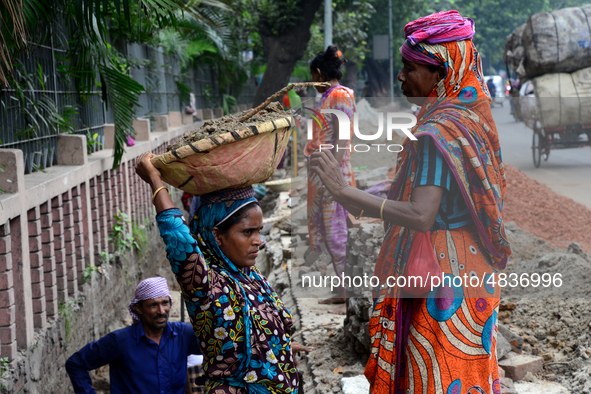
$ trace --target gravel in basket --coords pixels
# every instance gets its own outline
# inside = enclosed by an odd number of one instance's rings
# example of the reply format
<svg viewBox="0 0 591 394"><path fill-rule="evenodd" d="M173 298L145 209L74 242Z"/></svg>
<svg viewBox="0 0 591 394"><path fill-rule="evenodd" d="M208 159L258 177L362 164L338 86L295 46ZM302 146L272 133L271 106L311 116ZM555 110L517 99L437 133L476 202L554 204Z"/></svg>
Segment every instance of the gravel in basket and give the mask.
<svg viewBox="0 0 591 394"><path fill-rule="evenodd" d="M161 172L164 181L194 195L200 195L227 188L236 188L264 182L271 177L283 155L295 122L294 118L277 103L272 103L245 122L237 121L243 116L244 112L205 122L201 128L189 132L174 144L170 145L166 153L152 158L152 162Z"/></svg>

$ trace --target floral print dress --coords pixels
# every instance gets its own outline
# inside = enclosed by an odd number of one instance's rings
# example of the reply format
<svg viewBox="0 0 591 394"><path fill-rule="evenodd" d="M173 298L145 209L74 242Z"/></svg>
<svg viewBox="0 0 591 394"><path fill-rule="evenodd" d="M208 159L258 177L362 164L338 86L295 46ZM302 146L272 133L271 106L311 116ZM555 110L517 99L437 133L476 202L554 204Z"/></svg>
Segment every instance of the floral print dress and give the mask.
<svg viewBox="0 0 591 394"><path fill-rule="evenodd" d="M233 272L217 254L215 248L209 248L203 237L192 235L180 210L173 208L161 212L156 216L161 235L166 245L167 256L184 296L188 312L204 358L203 367L208 380L206 393L215 394L278 393L297 393L299 380L291 350L291 333L293 319L263 275L254 267L240 273Z"/></svg>

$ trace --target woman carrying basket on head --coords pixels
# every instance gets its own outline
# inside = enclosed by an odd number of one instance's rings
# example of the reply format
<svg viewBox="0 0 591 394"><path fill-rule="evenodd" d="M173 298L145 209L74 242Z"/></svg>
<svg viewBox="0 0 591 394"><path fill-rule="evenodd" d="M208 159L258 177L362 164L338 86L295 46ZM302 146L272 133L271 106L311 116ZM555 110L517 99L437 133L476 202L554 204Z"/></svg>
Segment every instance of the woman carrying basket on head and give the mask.
<svg viewBox="0 0 591 394"><path fill-rule="evenodd" d="M313 135L304 148L304 154L308 158L323 146L333 146L332 151L348 184L355 188L355 182L352 167L350 163L350 144L353 133L353 114L355 110L354 94L352 90L339 84L343 74L341 70L346 61L336 46L331 45L324 52L320 52L310 63L311 74L314 82L330 82L330 87L316 87L317 91L323 95L316 110L319 122L313 122ZM346 210L339 203L323 201L322 195L319 191L321 183L319 178L308 173L308 192L307 197L308 225L310 248L319 253L321 249L321 243L325 245L330 255L337 277L344 273L346 252L347 236ZM338 110L343 112L350 118L350 130L349 139L340 141L337 117L330 114L323 114L321 110ZM344 304L346 295L345 289L341 288L336 296L319 302L329 304ZM345 314L345 306L343 305L330 311L332 313Z"/></svg>
<svg viewBox="0 0 591 394"><path fill-rule="evenodd" d="M410 102L421 106L417 124L412 131L417 140L406 140L398 157L397 172L386 200L352 188L342 178L337 161L328 152L314 153L310 165L313 173L317 174L333 198L354 214L383 218L387 232L374 270L380 279L380 286L375 293L375 304L370 318L371 354L365 370L373 394L424 393L501 393L496 353L496 331L500 289L494 282L494 274L505 267L512 250L504 231L503 210L506 182L498 136L490 108L491 99L483 81L479 54L471 40L474 34L473 20L462 17L457 11L437 13L407 24L405 28L406 41L400 49L404 66L398 77L404 94ZM409 258L415 250L413 241L415 237L426 239L424 251L432 254L434 272L439 270L447 281L415 298L407 296L409 290L401 280L382 287L386 279L405 277L416 261ZM454 279L470 277L469 284ZM472 284L475 277L485 281Z"/></svg>
<svg viewBox="0 0 591 394"><path fill-rule="evenodd" d="M174 205L164 186L160 173L150 161L152 154L146 153L139 157L136 173L151 186L159 229L166 246L167 256L182 291L190 318L204 357L203 369L208 379L207 388L209 394L267 394L297 393L299 382L294 356L297 351L310 351L311 349L291 341L292 316L262 274L254 266L258 251L261 244L262 212L251 187L233 190L227 189L201 196L201 205L189 229L181 212Z"/></svg>

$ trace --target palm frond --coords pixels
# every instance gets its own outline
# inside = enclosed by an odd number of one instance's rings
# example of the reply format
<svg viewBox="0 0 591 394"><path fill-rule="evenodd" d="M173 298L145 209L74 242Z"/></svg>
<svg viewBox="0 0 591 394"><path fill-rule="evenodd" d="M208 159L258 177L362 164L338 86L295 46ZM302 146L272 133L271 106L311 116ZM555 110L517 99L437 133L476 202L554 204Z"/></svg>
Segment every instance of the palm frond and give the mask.
<svg viewBox="0 0 591 394"><path fill-rule="evenodd" d="M106 65L99 65L99 71L112 109L114 114L115 132L113 169L118 167L125 151L126 137L133 133L134 106L139 106L139 97L144 88L143 86L135 81L129 76L121 72L112 66Z"/></svg>
<svg viewBox="0 0 591 394"><path fill-rule="evenodd" d="M0 45L0 81L3 85L8 86L8 76L11 72L12 68L12 57L13 53L25 47L27 42L26 38L23 13L22 0L2 0L2 9L0 12L0 41L2 45Z"/></svg>
<svg viewBox="0 0 591 394"><path fill-rule="evenodd" d="M192 13L185 14L184 18L179 23L179 28L184 30L185 34L193 36L193 38L202 41L211 41L217 48L222 56L226 56L229 50L228 45L230 38L230 30L225 18L217 12L211 9L204 8L199 11L199 15Z"/></svg>
<svg viewBox="0 0 591 394"><path fill-rule="evenodd" d="M103 0L74 0L75 16L80 25L89 35L95 35L97 27L100 30L106 29L107 21L110 15L122 13L129 24L131 22L131 9L137 4L128 0L118 0L111 2ZM179 0L139 0L139 10L148 18L152 19L159 27L176 26L178 19L177 17L178 11L183 11L186 7L183 1Z"/></svg>
<svg viewBox="0 0 591 394"><path fill-rule="evenodd" d="M158 37L160 46L161 45L166 53L176 56L180 61L182 69L186 66L190 59L190 56L187 50L188 45L188 41L176 30L172 29L165 29L160 31Z"/></svg>
<svg viewBox="0 0 591 394"><path fill-rule="evenodd" d="M203 10L204 6L215 8L225 11L230 11L231 9L229 0L189 0L184 5L184 9L190 12L194 12L199 13Z"/></svg>
<svg viewBox="0 0 591 394"><path fill-rule="evenodd" d="M187 50L187 54L192 57L198 57L206 53L218 53L218 48L209 41L208 40L194 39L188 43Z"/></svg>

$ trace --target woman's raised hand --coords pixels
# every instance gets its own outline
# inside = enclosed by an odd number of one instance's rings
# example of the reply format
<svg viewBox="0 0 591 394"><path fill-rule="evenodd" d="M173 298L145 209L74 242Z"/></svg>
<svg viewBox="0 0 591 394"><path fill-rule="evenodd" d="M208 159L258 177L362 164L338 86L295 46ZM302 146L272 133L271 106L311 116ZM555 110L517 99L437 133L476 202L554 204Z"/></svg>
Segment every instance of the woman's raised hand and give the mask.
<svg viewBox="0 0 591 394"><path fill-rule="evenodd" d="M139 175L141 179L150 184L152 184L156 180L161 180L161 175L158 169L155 168L150 159L155 156L151 153L147 152L140 155L140 156L135 167L135 172Z"/></svg>
<svg viewBox="0 0 591 394"><path fill-rule="evenodd" d="M343 175L339 164L330 151L322 151L320 152L315 152L311 155L310 164L310 173L315 174L319 177L327 191L333 196L337 197L341 191L349 186Z"/></svg>

